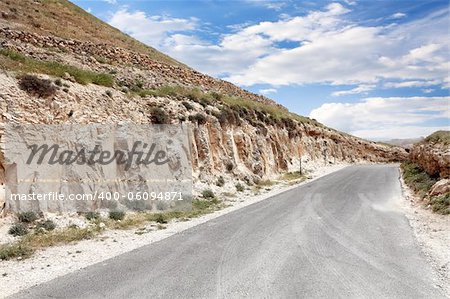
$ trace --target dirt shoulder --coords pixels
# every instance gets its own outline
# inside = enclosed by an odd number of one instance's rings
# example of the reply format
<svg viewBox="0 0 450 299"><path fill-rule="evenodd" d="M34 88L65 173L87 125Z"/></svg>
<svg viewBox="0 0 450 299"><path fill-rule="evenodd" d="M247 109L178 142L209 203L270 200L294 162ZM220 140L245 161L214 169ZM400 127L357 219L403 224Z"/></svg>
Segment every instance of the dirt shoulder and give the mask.
<svg viewBox="0 0 450 299"><path fill-rule="evenodd" d="M403 206L405 214L408 219L420 246L424 254L436 272L438 277L437 278L439 282L438 286L443 289L446 295L450 298L450 216L433 213L411 190L405 183L400 175L404 197Z"/></svg>

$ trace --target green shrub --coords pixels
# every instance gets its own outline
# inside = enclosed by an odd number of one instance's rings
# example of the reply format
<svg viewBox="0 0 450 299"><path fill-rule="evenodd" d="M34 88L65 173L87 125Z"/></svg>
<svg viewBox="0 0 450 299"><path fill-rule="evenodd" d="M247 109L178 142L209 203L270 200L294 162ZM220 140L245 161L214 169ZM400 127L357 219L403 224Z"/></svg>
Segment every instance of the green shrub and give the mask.
<svg viewBox="0 0 450 299"><path fill-rule="evenodd" d="M37 220L38 218L37 214L35 212L31 211L26 211L28 212L21 212L17 214L18 219L20 222L27 223L31 223Z"/></svg>
<svg viewBox="0 0 450 299"><path fill-rule="evenodd" d="M155 220L157 223L164 224L168 223L167 219L166 218L165 216L164 218L164 214L160 214L162 213L158 214L157 213Z"/></svg>
<svg viewBox="0 0 450 299"><path fill-rule="evenodd" d="M39 222L36 227L36 229L45 229L47 231L51 231L55 229L56 228L56 224L51 220L44 220L46 221Z"/></svg>
<svg viewBox="0 0 450 299"><path fill-rule="evenodd" d="M433 211L442 214L446 215L450 214L450 193L446 193L446 194L439 196L431 198L430 203L431 206Z"/></svg>
<svg viewBox="0 0 450 299"><path fill-rule="evenodd" d="M193 110L194 108L194 106L188 102L187 101L183 101L182 104L187 110Z"/></svg>
<svg viewBox="0 0 450 299"><path fill-rule="evenodd" d="M158 107L152 107L151 110L151 117L152 123L157 124L166 124L170 123L170 119L167 113L162 109Z"/></svg>
<svg viewBox="0 0 450 299"><path fill-rule="evenodd" d="M243 192L245 188L241 183L237 183L235 186L237 191L239 192Z"/></svg>
<svg viewBox="0 0 450 299"><path fill-rule="evenodd" d="M218 101L222 100L223 96L220 94L216 92L211 92L210 94L213 99L217 101Z"/></svg>
<svg viewBox="0 0 450 299"><path fill-rule="evenodd" d="M40 97L45 98L51 97L51 96L55 95L57 88L53 85L51 81L46 79L41 79L34 75L24 75L19 80L19 87L26 92L31 95Z"/></svg>
<svg viewBox="0 0 450 299"><path fill-rule="evenodd" d="M27 234L28 234L28 229L26 225L22 223L16 223L11 226L8 231L9 234L15 236L23 236Z"/></svg>
<svg viewBox="0 0 450 299"><path fill-rule="evenodd" d="M193 210L190 216L193 217L204 214L210 210L218 208L218 204L221 202L216 198L213 198L209 200L201 200L197 199L192 202L193 206Z"/></svg>
<svg viewBox="0 0 450 299"><path fill-rule="evenodd" d="M436 179L429 176L424 170L420 168L420 166L412 162L403 162L401 166L403 173L403 177L406 184L411 188L422 198L426 195L431 188L436 182Z"/></svg>
<svg viewBox="0 0 450 299"><path fill-rule="evenodd" d="M100 214L98 212L90 211L85 214L85 218L90 221L94 220L98 220L100 218Z"/></svg>
<svg viewBox="0 0 450 299"><path fill-rule="evenodd" d="M28 246L24 244L16 243L12 244L4 244L0 245L0 260L9 260L15 258L25 258L31 256L34 250L32 249Z"/></svg>
<svg viewBox="0 0 450 299"><path fill-rule="evenodd" d="M123 211L118 210L114 210L109 212L109 217L110 219L118 221L119 220L123 220L125 217L125 212Z"/></svg>
<svg viewBox="0 0 450 299"><path fill-rule="evenodd" d="M212 190L208 189L204 190L203 189L202 196L202 197L206 199L210 199L215 198L215 196Z"/></svg>
<svg viewBox="0 0 450 299"><path fill-rule="evenodd" d="M221 125L222 126L224 126L228 124L232 125L236 125L240 124L240 120L239 116L237 112L227 107L222 107L219 114L217 115L216 116L216 117Z"/></svg>
<svg viewBox="0 0 450 299"><path fill-rule="evenodd" d="M189 118L190 121L195 122L198 124L205 124L207 120L206 116L205 115L201 113L198 113L194 115L190 115Z"/></svg>
<svg viewBox="0 0 450 299"><path fill-rule="evenodd" d="M221 176L220 176L217 181L216 184L217 186L221 187L225 185L225 181L223 177Z"/></svg>

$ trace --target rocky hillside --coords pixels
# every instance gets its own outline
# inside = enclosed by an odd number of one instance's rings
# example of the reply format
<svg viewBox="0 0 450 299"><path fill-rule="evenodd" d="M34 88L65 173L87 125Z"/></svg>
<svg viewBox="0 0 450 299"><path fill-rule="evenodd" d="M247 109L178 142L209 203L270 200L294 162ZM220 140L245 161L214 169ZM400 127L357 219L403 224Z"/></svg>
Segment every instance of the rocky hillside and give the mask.
<svg viewBox="0 0 450 299"><path fill-rule="evenodd" d="M450 131L437 131L424 139L424 140L414 145L410 153L410 160L419 165L423 169L432 177L444 179L445 178L450 178Z"/></svg>
<svg viewBox="0 0 450 299"><path fill-rule="evenodd" d="M445 214L450 214L450 131L437 131L424 139L424 140L414 145L410 152L409 161L402 164L403 176L407 184L422 198L432 207L433 211Z"/></svg>
<svg viewBox="0 0 450 299"><path fill-rule="evenodd" d="M293 114L268 98L248 92L230 83L204 75L132 39L66 1L0 1L0 66L3 71L0 75L0 114L3 122L50 123L77 123L114 122L125 120L137 123L190 123L194 177L197 182L212 182L218 175L250 182L277 175L282 172L298 169L300 153L306 168L343 161L351 162L364 161L384 162L403 160L407 153L402 149L363 140L326 127L313 120ZM25 74L33 74L43 80L36 82L46 87L36 90L29 90L19 83Z"/></svg>

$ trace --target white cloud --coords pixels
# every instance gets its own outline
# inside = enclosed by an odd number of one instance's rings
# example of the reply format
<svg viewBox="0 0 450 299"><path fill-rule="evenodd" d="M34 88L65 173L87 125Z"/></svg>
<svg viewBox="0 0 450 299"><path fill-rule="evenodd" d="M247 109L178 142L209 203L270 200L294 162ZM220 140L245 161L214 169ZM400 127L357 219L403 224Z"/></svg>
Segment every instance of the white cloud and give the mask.
<svg viewBox="0 0 450 299"><path fill-rule="evenodd" d="M127 8L121 8L113 14L108 23L113 26L129 34L133 37L151 46L159 48L163 41L168 38L171 33L189 30L195 29L198 21L194 18L187 19L177 18L173 18L169 16L151 16L142 11L129 12Z"/></svg>
<svg viewBox="0 0 450 299"><path fill-rule="evenodd" d="M406 17L406 14L404 13L398 12L393 14L392 13L391 18L398 19Z"/></svg>
<svg viewBox="0 0 450 299"><path fill-rule="evenodd" d="M382 98L378 97L376 98L366 98L356 103L326 103L311 112L309 117L314 118L328 126L365 138L374 139L409 138L423 136L422 132L427 132L439 129L448 129L448 126L427 126L426 123L438 120L444 120L450 118L450 97L396 97Z"/></svg>
<svg viewBox="0 0 450 299"><path fill-rule="evenodd" d="M414 138L425 137L436 131L441 130L450 130L450 126L404 126L402 127L393 127L386 129L380 129L360 130L354 131L354 135L359 137L376 141L396 139L405 139Z"/></svg>
<svg viewBox="0 0 450 299"><path fill-rule="evenodd" d="M346 4L351 5L355 5L358 3L355 1L347 0L343 0Z"/></svg>
<svg viewBox="0 0 450 299"><path fill-rule="evenodd" d="M261 89L258 91L262 94L266 95L270 93L276 93L277 91L278 90L273 88L270 88L266 89Z"/></svg>
<svg viewBox="0 0 450 299"><path fill-rule="evenodd" d="M431 93L435 90L433 89L422 89L422 92L425 93Z"/></svg>
<svg viewBox="0 0 450 299"><path fill-rule="evenodd" d="M234 83L245 86L257 84L266 84L277 86L316 83L339 85L356 85L352 90L336 92L341 95L358 93L360 86L370 86L382 81L385 87L401 86L407 82L437 82L433 85L449 86L450 82L446 79L450 66L448 36L448 9L443 9L417 20L405 23L374 26L361 25L347 18L350 9L339 3L330 3L321 10L313 10L302 16L282 17L277 21L267 21L256 24L237 24L230 33L221 35L217 42L201 39L190 31L200 29L199 21L195 18L185 19L162 16L152 16L140 11L129 12L125 7L117 11L109 20L110 24L128 33L134 37L205 73L223 78ZM259 5L266 5L275 1L259 1L252 1ZM295 47L284 48L280 45L286 41Z"/></svg>
<svg viewBox="0 0 450 299"><path fill-rule="evenodd" d="M299 46L291 49L281 49L257 60L249 67L231 75L226 79L242 85L265 84L282 85L312 83L351 84L368 84L384 79L401 79L442 80L448 71L450 64L448 55L449 47L447 42L448 14L447 10L437 12L420 20L400 25L369 27L350 22L344 17L348 10L339 4L334 3L327 6L325 10L312 12L305 16L277 22L265 22L245 28L246 32L265 35L272 41L299 41Z"/></svg>
<svg viewBox="0 0 450 299"><path fill-rule="evenodd" d="M274 22L264 22L254 25L246 26L234 33L223 35L218 44L197 41L193 42L186 42L187 39L169 38L165 48L168 54L183 62L211 75L224 76L236 83L242 83L231 79L246 70L250 70L259 61L267 57L275 57L278 53L282 53L285 49L276 48L276 42L287 40L303 43L320 35L327 30L331 29L337 21L336 16L344 14L349 11L341 5L333 2L327 6L325 11L310 12L306 17L295 17ZM189 40L197 39L190 35ZM281 77L281 83L287 82ZM273 84L272 80L267 80L269 84ZM275 76L282 75L283 71ZM220 62L220 68L216 67ZM289 60L289 64L294 63Z"/></svg>
<svg viewBox="0 0 450 299"><path fill-rule="evenodd" d="M277 1L261 0L246 0L246 2L253 4L259 5L271 10L279 11L280 10L287 5L286 4L286 3L282 1L278 0Z"/></svg>
<svg viewBox="0 0 450 299"><path fill-rule="evenodd" d="M103 1L110 4L117 4L117 1L115 0L101 0Z"/></svg>
<svg viewBox="0 0 450 299"><path fill-rule="evenodd" d="M216 45L203 41L192 35L176 34L167 39L164 44L165 53L191 66L193 66L198 70L216 76L223 76L241 71L241 70L249 67L259 58L277 51L271 44L271 42L261 36L255 36L240 30L240 33L224 35L220 43Z"/></svg>
<svg viewBox="0 0 450 299"><path fill-rule="evenodd" d="M439 85L441 82L437 80L425 81L420 81L416 80L414 81L394 82L388 82L384 84L385 87L392 88L396 88L415 87L424 87L436 85Z"/></svg>
<svg viewBox="0 0 450 299"><path fill-rule="evenodd" d="M365 93L372 90L377 86L372 84L368 84L366 85L359 85L358 87L348 90L337 91L332 93L332 96L340 96L356 94Z"/></svg>

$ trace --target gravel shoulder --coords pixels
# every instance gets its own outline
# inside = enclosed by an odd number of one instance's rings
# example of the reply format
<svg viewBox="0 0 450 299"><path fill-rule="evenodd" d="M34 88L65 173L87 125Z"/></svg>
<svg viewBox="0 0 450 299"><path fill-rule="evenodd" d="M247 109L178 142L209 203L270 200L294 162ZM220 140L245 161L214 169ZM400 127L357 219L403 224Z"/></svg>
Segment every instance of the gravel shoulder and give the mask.
<svg viewBox="0 0 450 299"><path fill-rule="evenodd" d="M446 296L450 298L450 216L437 214L428 209L424 204L412 191L405 183L400 174L400 179L404 198L402 205L405 215L409 221L419 245L426 258L436 272L439 283L439 287L445 292Z"/></svg>
<svg viewBox="0 0 450 299"><path fill-rule="evenodd" d="M145 233L136 234L137 230L108 230L97 238L63 246L51 247L35 253L30 259L21 260L0 261L0 299L28 288L87 267L141 247L161 240L195 226L244 207L284 192L341 169L345 168L348 164L336 164L327 167L317 168L310 174L311 178L301 183L290 186L285 184L272 186L271 190L257 196L245 195L233 202L226 202L231 205L219 211L186 221L174 221L168 224L166 229L159 230L153 225L149 225L144 229ZM26 280L23 274L26 273Z"/></svg>

